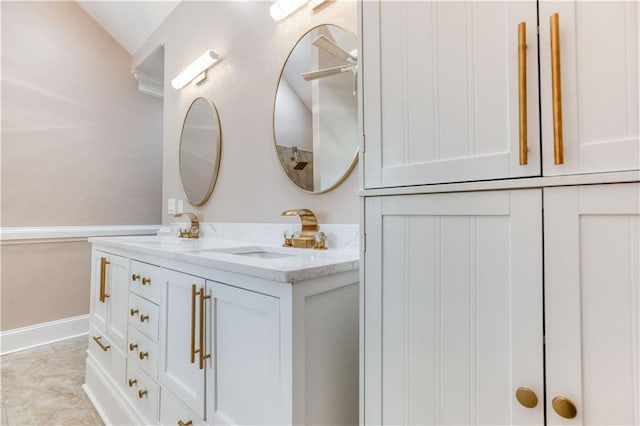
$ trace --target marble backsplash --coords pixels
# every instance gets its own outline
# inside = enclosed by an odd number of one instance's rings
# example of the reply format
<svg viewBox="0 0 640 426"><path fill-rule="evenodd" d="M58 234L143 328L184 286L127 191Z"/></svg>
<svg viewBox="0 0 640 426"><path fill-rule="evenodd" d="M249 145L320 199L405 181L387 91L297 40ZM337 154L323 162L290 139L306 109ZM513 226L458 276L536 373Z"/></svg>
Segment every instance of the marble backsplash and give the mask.
<svg viewBox="0 0 640 426"><path fill-rule="evenodd" d="M253 242L268 245L279 245L283 243L283 235L286 231L298 234L300 230L300 223L283 223L200 223L200 238L212 238L229 240ZM355 224L319 224L319 231L324 232L328 238L328 247L335 249L358 249L360 240L359 225ZM163 226L157 235L178 235L178 229L188 227L188 222L172 222L170 226Z"/></svg>

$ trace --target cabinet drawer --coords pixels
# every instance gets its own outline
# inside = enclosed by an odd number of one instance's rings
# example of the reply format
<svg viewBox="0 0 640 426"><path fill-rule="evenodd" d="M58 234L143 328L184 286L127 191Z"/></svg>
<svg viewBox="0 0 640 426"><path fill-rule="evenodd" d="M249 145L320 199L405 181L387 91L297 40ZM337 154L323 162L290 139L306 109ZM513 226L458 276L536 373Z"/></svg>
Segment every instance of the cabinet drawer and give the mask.
<svg viewBox="0 0 640 426"><path fill-rule="evenodd" d="M96 362L119 386L123 386L125 381L126 356L113 343L109 338L95 328L91 326L89 337L89 342L88 349L89 353Z"/></svg>
<svg viewBox="0 0 640 426"><path fill-rule="evenodd" d="M131 276L130 287L131 291L159 305L160 298L161 282L161 269L156 266L136 261L132 261L131 268Z"/></svg>
<svg viewBox="0 0 640 426"><path fill-rule="evenodd" d="M147 424L153 423L157 423L157 417L159 397L159 385L145 373L130 359L127 360L126 391L127 395L132 403L137 409L142 418L146 421Z"/></svg>
<svg viewBox="0 0 640 426"><path fill-rule="evenodd" d="M130 359L134 360L136 364L140 367L154 379L157 380L158 364L159 352L157 343L150 339L133 327L129 325L128 334L128 343L127 347L129 360Z"/></svg>
<svg viewBox="0 0 640 426"><path fill-rule="evenodd" d="M137 329L153 340L157 341L158 337L159 314L159 310L158 306L135 294L130 294L129 302L128 323Z"/></svg>
<svg viewBox="0 0 640 426"><path fill-rule="evenodd" d="M164 386L161 391L160 401L160 424L162 425L173 426L181 424L179 422L187 424L191 421L193 426L201 425L205 425L205 422L191 410L171 392Z"/></svg>

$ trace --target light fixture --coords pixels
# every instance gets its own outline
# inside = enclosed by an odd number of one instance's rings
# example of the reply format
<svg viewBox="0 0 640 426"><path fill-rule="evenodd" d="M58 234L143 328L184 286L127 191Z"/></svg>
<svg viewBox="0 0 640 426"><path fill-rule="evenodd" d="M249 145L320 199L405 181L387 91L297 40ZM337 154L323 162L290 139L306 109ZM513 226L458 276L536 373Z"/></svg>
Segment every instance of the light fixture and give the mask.
<svg viewBox="0 0 640 426"><path fill-rule="evenodd" d="M308 7L310 10L314 10L320 6L327 2L327 0L309 0Z"/></svg>
<svg viewBox="0 0 640 426"><path fill-rule="evenodd" d="M310 0L277 0L270 8L270 15L275 21L279 21L284 19L291 14L306 4Z"/></svg>
<svg viewBox="0 0 640 426"><path fill-rule="evenodd" d="M217 63L220 59L218 53L213 50L208 50L193 62L177 76L172 80L171 84L177 91L193 81L196 85L205 79L207 70Z"/></svg>

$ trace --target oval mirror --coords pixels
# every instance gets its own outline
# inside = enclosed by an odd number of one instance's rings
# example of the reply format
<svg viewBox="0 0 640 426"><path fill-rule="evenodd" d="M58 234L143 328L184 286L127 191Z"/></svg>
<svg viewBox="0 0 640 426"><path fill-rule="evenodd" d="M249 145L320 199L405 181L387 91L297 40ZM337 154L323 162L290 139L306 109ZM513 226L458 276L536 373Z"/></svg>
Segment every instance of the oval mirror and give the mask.
<svg viewBox="0 0 640 426"><path fill-rule="evenodd" d="M276 92L273 121L275 145L281 166L291 182L304 191L318 193L329 191L339 185L348 175L357 161L358 139L356 81L357 63L356 39L353 34L335 25L320 25L305 33L291 51L283 67Z"/></svg>
<svg viewBox="0 0 640 426"><path fill-rule="evenodd" d="M200 97L193 101L186 114L182 129L179 151L179 168L184 192L190 204L194 206L202 206L207 202L214 188L218 172L220 160L221 143L220 124L218 115L215 105L208 99Z"/></svg>

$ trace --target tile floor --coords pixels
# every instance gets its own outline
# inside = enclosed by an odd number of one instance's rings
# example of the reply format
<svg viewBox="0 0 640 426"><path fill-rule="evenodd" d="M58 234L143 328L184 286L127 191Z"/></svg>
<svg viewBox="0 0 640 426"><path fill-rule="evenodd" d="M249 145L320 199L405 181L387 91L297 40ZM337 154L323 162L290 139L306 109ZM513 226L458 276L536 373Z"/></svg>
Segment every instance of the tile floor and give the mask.
<svg viewBox="0 0 640 426"><path fill-rule="evenodd" d="M81 387L84 382L86 353L88 342L86 335L28 350L2 356L0 360L1 381L0 386L0 411L1 425L21 426L58 425L102 425L103 423Z"/></svg>

